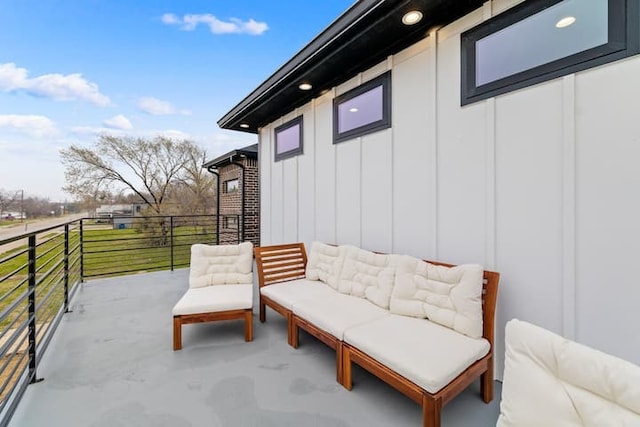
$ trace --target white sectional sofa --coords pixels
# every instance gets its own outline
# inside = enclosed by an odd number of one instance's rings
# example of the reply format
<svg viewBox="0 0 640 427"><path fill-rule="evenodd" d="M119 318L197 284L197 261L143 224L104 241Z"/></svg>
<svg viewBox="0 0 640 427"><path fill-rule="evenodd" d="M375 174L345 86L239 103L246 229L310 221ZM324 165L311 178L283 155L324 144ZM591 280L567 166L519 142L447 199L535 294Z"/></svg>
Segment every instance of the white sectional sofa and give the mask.
<svg viewBox="0 0 640 427"><path fill-rule="evenodd" d="M496 427L580 426L595 427L640 427L640 367L631 363L564 338L532 324L514 319L508 322L506 329L506 356L500 416Z"/></svg>
<svg viewBox="0 0 640 427"><path fill-rule="evenodd" d="M423 426L440 426L440 409L476 379L481 377L483 401L490 402L493 397L493 353L494 319L499 273L484 270L478 265L455 266L424 261L405 255L375 253L349 245L335 246L314 242L308 256L302 243L255 248L260 290L260 320L264 323L266 305L288 319L288 342L294 347L298 346L298 330L303 329L336 350L336 380L351 391L352 385L352 363L356 363L385 381L423 406Z"/></svg>

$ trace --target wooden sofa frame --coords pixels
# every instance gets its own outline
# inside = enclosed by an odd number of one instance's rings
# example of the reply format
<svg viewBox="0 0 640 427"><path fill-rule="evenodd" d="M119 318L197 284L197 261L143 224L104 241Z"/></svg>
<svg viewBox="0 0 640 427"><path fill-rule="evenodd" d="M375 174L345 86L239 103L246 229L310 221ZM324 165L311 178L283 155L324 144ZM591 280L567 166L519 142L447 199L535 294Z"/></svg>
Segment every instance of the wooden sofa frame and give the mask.
<svg viewBox="0 0 640 427"><path fill-rule="evenodd" d="M482 303L483 311L483 336L490 344L490 349L488 354L471 365L457 377L435 394L430 393L358 349L345 343L309 322L297 316L284 307L260 293L259 309L261 323L266 320L266 305L287 318L288 343L297 349L299 329L303 329L336 351L336 371L337 381L347 389L352 390L352 363L355 363L384 381L423 407L423 427L440 427L441 408L479 377L481 382L481 396L485 403L492 402L494 394L494 366L493 355L495 344L494 336L497 295L500 273L484 270ZM268 246L254 248L260 288L280 282L304 278L307 259L304 243L291 244ZM439 262L427 261L433 264L451 267L454 265Z"/></svg>

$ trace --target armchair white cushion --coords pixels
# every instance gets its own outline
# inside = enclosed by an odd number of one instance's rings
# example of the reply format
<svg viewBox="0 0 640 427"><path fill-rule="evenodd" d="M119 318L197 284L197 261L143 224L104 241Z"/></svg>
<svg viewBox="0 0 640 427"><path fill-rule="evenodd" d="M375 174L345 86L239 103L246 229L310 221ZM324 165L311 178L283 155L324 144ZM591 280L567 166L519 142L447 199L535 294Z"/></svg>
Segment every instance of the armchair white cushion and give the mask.
<svg viewBox="0 0 640 427"><path fill-rule="evenodd" d="M194 244L191 248L191 258L189 282L190 288L198 288L207 286L239 284L251 284L253 280L252 266L253 262L253 246L251 242L245 242L238 245L216 245Z"/></svg>
<svg viewBox="0 0 640 427"><path fill-rule="evenodd" d="M564 338L534 325L514 319L508 322L506 328L506 353L504 377L498 427L581 426L593 427L614 426L640 426L640 367L631 363Z"/></svg>

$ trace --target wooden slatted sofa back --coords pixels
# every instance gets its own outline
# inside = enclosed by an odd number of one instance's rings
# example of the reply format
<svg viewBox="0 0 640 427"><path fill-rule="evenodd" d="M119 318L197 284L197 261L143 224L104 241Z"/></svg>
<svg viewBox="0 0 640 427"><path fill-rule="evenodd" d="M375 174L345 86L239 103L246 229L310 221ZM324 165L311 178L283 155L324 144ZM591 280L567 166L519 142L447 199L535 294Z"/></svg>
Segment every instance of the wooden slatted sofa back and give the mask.
<svg viewBox="0 0 640 427"><path fill-rule="evenodd" d="M441 408L479 377L481 381L481 392L484 403L490 403L493 399L494 371L493 353L495 346L495 314L500 273L486 270L483 276L482 310L483 314L483 336L490 344L489 353L469 367L436 394L432 394L355 348L341 342L330 346L338 350L339 361L337 365L338 381L347 389L352 389L351 364L356 363L423 406L423 427L439 427ZM254 248L260 288L277 283L304 278L307 260L306 250L303 243L288 244L258 247ZM297 347L297 327L302 325L294 325L294 315L288 310L260 293L260 321L264 323L266 305L287 318L288 328L288 343ZM454 267L455 265L437 261L423 260L436 265ZM319 333L317 338L326 343L326 333ZM304 328L314 336L317 328Z"/></svg>

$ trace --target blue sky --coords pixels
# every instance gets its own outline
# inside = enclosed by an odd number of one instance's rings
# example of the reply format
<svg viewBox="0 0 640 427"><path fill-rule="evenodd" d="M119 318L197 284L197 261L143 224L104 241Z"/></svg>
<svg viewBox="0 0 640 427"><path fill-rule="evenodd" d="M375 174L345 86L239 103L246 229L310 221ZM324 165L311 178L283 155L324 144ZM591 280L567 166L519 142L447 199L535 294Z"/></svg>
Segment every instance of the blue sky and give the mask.
<svg viewBox="0 0 640 427"><path fill-rule="evenodd" d="M215 122L349 7L354 0L328 0L303 2L286 0L0 0L0 190L24 190L26 195L49 197L53 200L63 200L64 170L60 163L59 150L71 144L89 144L102 132L119 135L148 136L163 135L194 140L205 148L210 158L257 141L254 135L220 130Z"/></svg>

